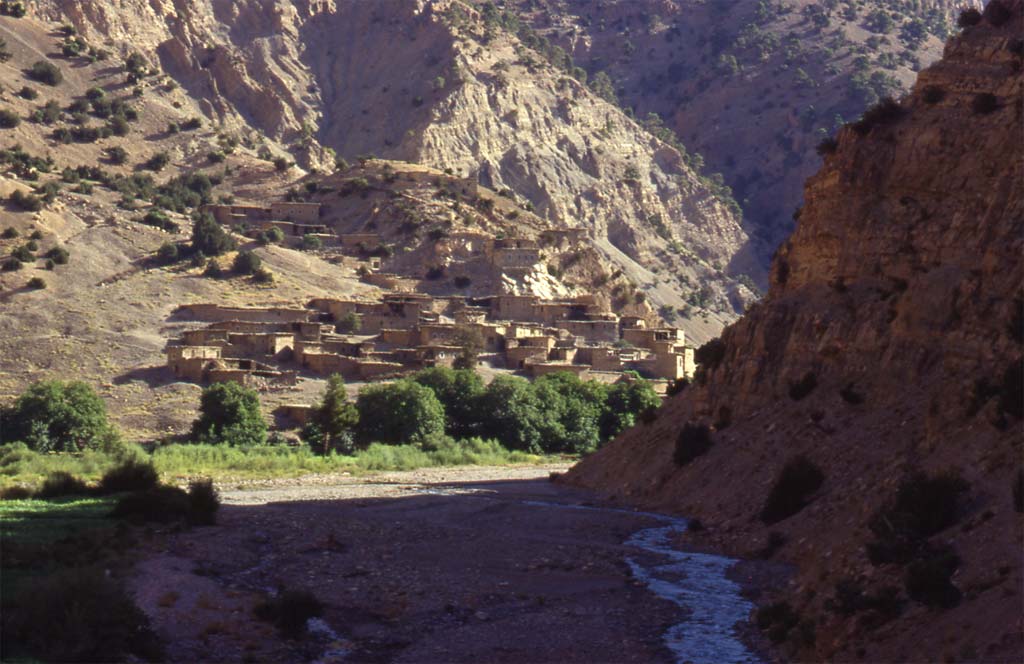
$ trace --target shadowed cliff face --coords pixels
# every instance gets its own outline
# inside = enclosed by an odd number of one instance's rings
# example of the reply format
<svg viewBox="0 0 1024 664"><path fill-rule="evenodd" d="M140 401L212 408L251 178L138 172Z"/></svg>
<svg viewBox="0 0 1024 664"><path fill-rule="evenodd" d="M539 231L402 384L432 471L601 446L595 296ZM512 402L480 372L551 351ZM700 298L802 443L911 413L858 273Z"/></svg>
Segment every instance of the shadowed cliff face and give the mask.
<svg viewBox="0 0 1024 664"><path fill-rule="evenodd" d="M36 13L55 20L63 16L90 37L107 38L151 56L194 97L202 100L204 111L231 129L255 128L292 146L301 164L326 167L329 161L321 146L349 159L369 154L477 175L484 186L511 192L554 226L588 228L595 248L634 282L653 309L661 308L697 342L715 334L753 299L754 294L737 280L743 274L758 281L763 275L739 216L684 161L679 153L502 30L487 30L473 7L451 0L430 3L419 0L346 1L258 0L224 3L207 0L172 0L162 3L43 0ZM690 305L689 319L677 318L675 311Z"/></svg>
<svg viewBox="0 0 1024 664"><path fill-rule="evenodd" d="M996 661L1019 661L1023 648L1015 625L1022 603L1014 591L1021 584L1021 516L1015 512L1010 492L1021 462L1021 367L1024 222L1021 45L1021 2L990 4L983 19L948 42L943 59L922 73L909 96L842 130L821 171L807 182L798 228L773 260L770 295L722 335L718 363L704 367L705 381L667 402L654 423L632 430L575 468L572 481L609 490L637 501L678 509L713 524L709 538L739 553L760 549L770 530L757 518L784 462L801 453L822 469L825 479L801 512L770 527L788 541L777 554L799 563L802 571L786 597L803 617L817 620L817 640L786 646L819 657L864 655L869 660L937 659L963 651ZM833 611L837 581L853 578L869 589L903 585L905 569L898 565L871 565L866 554L871 514L894 498L899 481L915 471L958 473L971 485L956 514L955 525L929 540L928 545L950 544L962 560L952 581L967 599L957 608L930 614L913 601L887 629L875 632L868 619ZM712 426L714 446L695 462L679 468L672 460L678 434L686 421Z"/></svg>

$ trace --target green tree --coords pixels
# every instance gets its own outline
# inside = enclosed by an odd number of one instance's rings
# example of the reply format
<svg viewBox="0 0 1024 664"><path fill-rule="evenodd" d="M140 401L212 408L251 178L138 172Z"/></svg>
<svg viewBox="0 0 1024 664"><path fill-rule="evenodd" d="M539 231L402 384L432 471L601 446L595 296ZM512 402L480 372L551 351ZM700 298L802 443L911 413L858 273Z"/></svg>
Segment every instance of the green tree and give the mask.
<svg viewBox="0 0 1024 664"><path fill-rule="evenodd" d="M475 329L461 330L456 339L456 343L460 348L459 354L454 361L453 365L455 369L475 370L479 354L483 348L483 337L479 330Z"/></svg>
<svg viewBox="0 0 1024 664"><path fill-rule="evenodd" d="M542 451L542 422L541 407L536 398L532 385L524 379L506 375L499 375L489 384L478 401L478 411L482 424L482 437L496 439L509 449L538 453Z"/></svg>
<svg viewBox="0 0 1024 664"><path fill-rule="evenodd" d="M233 381L213 384L202 391L199 418L193 422L191 435L196 442L211 444L226 444L238 446L257 445L265 443L267 435L267 426L261 411L258 397L255 391Z"/></svg>
<svg viewBox="0 0 1024 664"><path fill-rule="evenodd" d="M340 318L336 325L337 331L344 334L351 334L358 333L361 328L361 320L358 314L354 312L349 312Z"/></svg>
<svg viewBox="0 0 1024 664"><path fill-rule="evenodd" d="M88 384L77 381L66 382L54 380L35 383L24 392L11 407L0 412L0 439L6 442L21 441L36 451L76 452L85 449L108 448L116 444L117 436L107 419L105 403Z"/></svg>
<svg viewBox="0 0 1024 664"><path fill-rule="evenodd" d="M539 377L533 385L537 401L544 405L542 423L542 451L550 453L587 453L597 448L601 441L600 424L607 396L605 387L595 381L582 382L574 373L559 372Z"/></svg>
<svg viewBox="0 0 1024 664"><path fill-rule="evenodd" d="M194 253L201 253L206 256L216 256L235 248L236 243L223 229L209 213L203 213L195 223L193 229L191 245Z"/></svg>
<svg viewBox="0 0 1024 664"><path fill-rule="evenodd" d="M347 454L354 452L354 430L359 421L359 412L355 405L348 400L343 377L338 374L333 374L329 377L327 386L321 401L314 410L309 424L304 428L303 437L317 453L326 454L332 450Z"/></svg>
<svg viewBox="0 0 1024 664"><path fill-rule="evenodd" d="M478 401L484 390L483 382L474 370L434 367L417 372L412 378L416 382L431 389L444 408L446 419L446 432L453 437L462 438L475 435L480 425L477 409Z"/></svg>
<svg viewBox="0 0 1024 664"><path fill-rule="evenodd" d="M609 440L628 428L634 426L640 413L652 408L660 407L661 400L649 381L638 379L631 382L619 382L608 389L606 406L601 423L602 442Z"/></svg>
<svg viewBox="0 0 1024 664"><path fill-rule="evenodd" d="M432 390L411 380L403 379L389 384L373 385L363 389L359 394L356 404L359 414L359 421L356 431L357 442L364 447L373 442L388 444L422 444L443 433L445 426L444 408Z"/></svg>

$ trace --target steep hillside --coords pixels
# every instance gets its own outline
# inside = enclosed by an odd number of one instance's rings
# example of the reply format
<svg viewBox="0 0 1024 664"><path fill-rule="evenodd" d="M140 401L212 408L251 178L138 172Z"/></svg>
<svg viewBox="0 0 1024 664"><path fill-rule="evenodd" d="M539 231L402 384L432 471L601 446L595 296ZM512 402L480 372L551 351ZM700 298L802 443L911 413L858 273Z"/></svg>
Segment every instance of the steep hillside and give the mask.
<svg viewBox="0 0 1024 664"><path fill-rule="evenodd" d="M692 0L550 0L522 2L510 0L506 3L548 40L564 49L589 75L591 86L634 110L638 118L647 118L655 132L661 122L676 133L689 150L700 155L707 171L719 173L739 201L764 258L792 231L792 213L800 203L803 181L821 166L815 145L885 95L900 95L914 79L915 72L937 59L955 11L967 3L952 0L839 2L727 0L712 2Z"/></svg>
<svg viewBox="0 0 1024 664"><path fill-rule="evenodd" d="M587 228L594 246L638 284L654 306L698 339L712 335L753 300L752 282L763 275L735 209L714 184L700 178L680 154L509 33L458 0L362 2L248 0L244 2L107 3L72 0L44 0L36 4L36 16L71 22L89 38L135 47L154 59L219 123L229 129L254 128L288 144L293 156L306 167L330 167L330 149L350 161L367 154L456 170L497 191L508 189L554 226Z"/></svg>
<svg viewBox="0 0 1024 664"><path fill-rule="evenodd" d="M1024 655L1019 624L1022 607L1022 374L1024 247L1021 2L990 2L983 18L947 43L943 60L922 72L910 95L897 105L883 105L840 132L820 172L808 181L798 228L773 262L771 289L765 300L700 353L702 379L666 403L653 423L628 432L572 470L570 481L700 518L706 531L689 537L749 555L775 556L797 564L798 572L781 596L792 610L764 614L765 625L794 658L877 661L1020 661ZM774 491L784 465L790 480Z"/></svg>

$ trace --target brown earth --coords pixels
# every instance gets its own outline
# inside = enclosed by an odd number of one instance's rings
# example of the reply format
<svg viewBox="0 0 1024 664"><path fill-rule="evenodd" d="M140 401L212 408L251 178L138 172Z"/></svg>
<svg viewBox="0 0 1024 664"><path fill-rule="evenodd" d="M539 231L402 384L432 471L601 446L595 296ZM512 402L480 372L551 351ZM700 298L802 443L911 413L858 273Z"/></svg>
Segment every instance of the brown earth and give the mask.
<svg viewBox="0 0 1024 664"><path fill-rule="evenodd" d="M639 552L623 542L637 530L659 524L652 517L623 510L567 509L558 506L601 508L603 504L591 493L548 482L547 473L565 466L552 467L432 469L359 478L332 477L225 488L217 525L158 536L145 546L131 583L139 605L153 618L155 629L167 645L167 661L334 661L330 652L348 651L345 661L664 662L675 661L661 640L665 629L686 617L680 608L654 597L623 561ZM253 619L253 606L279 588L312 590L325 604L323 619L334 635L311 634L293 642L280 638L271 626ZM780 568L737 567L738 578L755 596L771 583ZM765 654L756 640L749 646Z"/></svg>
<svg viewBox="0 0 1024 664"><path fill-rule="evenodd" d="M1024 218L1021 47L1021 2L990 3L984 20L948 42L943 60L922 72L912 94L874 124L841 130L835 151L807 185L800 225L774 261L771 291L764 302L724 332L718 359L706 361L702 380L665 404L652 424L636 427L581 463L569 475L574 484L604 489L632 501L701 517L711 538L736 554L762 549L772 531L785 542L776 555L800 567L789 588L782 595L804 619L817 623L814 646L792 639L787 647L794 658L881 661L1021 661L1024 657L1022 586L1024 523L1012 500L1012 487L1022 468L1021 379ZM900 481L916 471L959 474L971 486L956 515L956 523L928 540L930 547L952 546L961 561L951 581L964 595L959 606L942 611L907 601L901 616L880 627L831 610L838 581L852 581L873 592L887 586L903 589L905 569L897 564L871 565L866 552L871 516L893 499ZM822 469L825 480L801 512L769 527L760 521L759 512L784 463L801 454ZM690 465L675 465L672 455L682 428L687 422L712 426L714 446ZM1009 16L1000 16L995 7L1011 8Z"/></svg>

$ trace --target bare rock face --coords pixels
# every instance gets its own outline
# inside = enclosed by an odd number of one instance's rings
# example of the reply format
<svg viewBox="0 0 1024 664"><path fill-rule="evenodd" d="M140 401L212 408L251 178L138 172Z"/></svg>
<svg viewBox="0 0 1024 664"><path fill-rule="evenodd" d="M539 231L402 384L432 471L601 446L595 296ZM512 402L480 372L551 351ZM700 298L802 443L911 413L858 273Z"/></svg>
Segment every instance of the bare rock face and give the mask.
<svg viewBox="0 0 1024 664"><path fill-rule="evenodd" d="M320 144L349 159L369 154L475 175L485 187L514 192L553 226L587 228L594 247L641 289L648 303L699 340L713 336L754 298L743 275L758 280L763 274L737 213L687 166L679 153L507 33L487 34L478 13L460 2L397 0L334 3L320 0L245 0L229 3L206 0L166 0L160 3L42 0L34 11L46 18L70 21L86 34L144 51L195 97L207 101L210 114L226 126L252 127L296 147ZM326 167L324 159L310 157L306 166Z"/></svg>
<svg viewBox="0 0 1024 664"><path fill-rule="evenodd" d="M1024 229L1021 2L990 2L982 19L948 42L942 61L922 72L910 95L896 105L879 107L841 132L821 171L807 182L798 228L773 261L771 290L765 300L723 334L720 343L705 350L702 380L665 404L655 422L632 430L574 468L572 482L609 490L629 500L676 509L710 525L708 539L743 555L765 550L797 564L798 574L783 595L802 619L816 623L816 637L796 632L782 637L792 656L873 661L937 660L947 657L973 657L988 661L1020 661L1024 653L1019 631L1022 521L1012 495L1022 467L1021 385ZM960 560L950 581L963 600L956 608L925 610L911 595L911 581L921 566L869 562L866 544L880 535L868 522L894 500L900 482L917 472L962 476L970 487L958 502L953 523L920 543L919 557L950 546ZM825 479L796 514L769 526L761 518L766 499L784 464L800 454L820 468ZM902 606L896 616L861 613L843 600L838 586L863 588L865 597L892 585ZM685 423L710 426L713 444L707 453L682 466L672 460Z"/></svg>
<svg viewBox="0 0 1024 664"><path fill-rule="evenodd" d="M708 172L721 172L768 254L793 231L792 212L800 204L803 182L822 165L815 146L841 124L857 117L880 96L900 93L914 81L916 71L938 59L950 19L965 1L831 3L791 0L770 3L753 0L706 2L698 0L555 0L543 3L514 0L518 13L540 33L567 51L592 77L606 71L622 103L634 108L639 118L656 112L690 150L701 154Z"/></svg>

